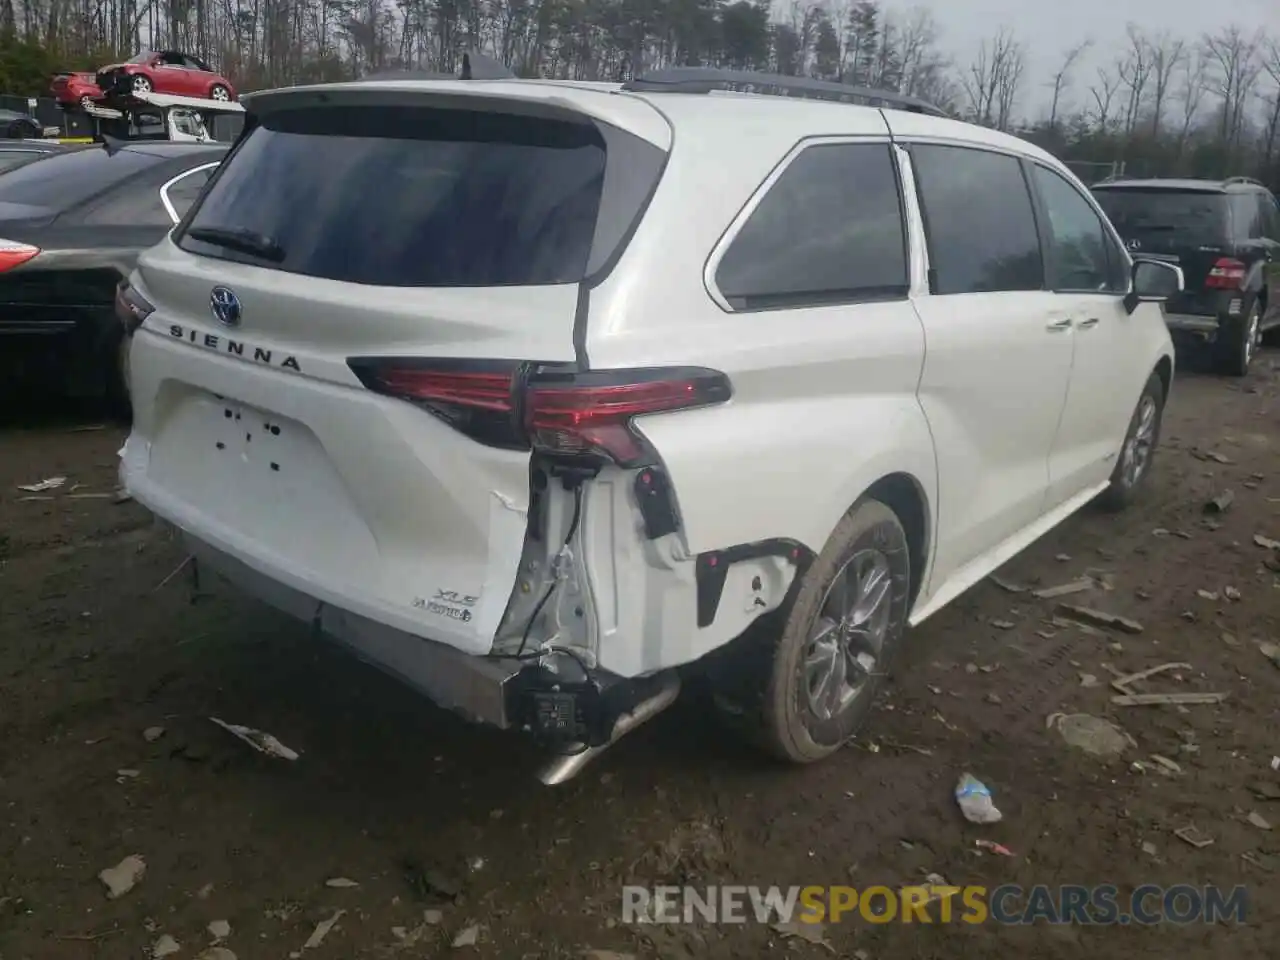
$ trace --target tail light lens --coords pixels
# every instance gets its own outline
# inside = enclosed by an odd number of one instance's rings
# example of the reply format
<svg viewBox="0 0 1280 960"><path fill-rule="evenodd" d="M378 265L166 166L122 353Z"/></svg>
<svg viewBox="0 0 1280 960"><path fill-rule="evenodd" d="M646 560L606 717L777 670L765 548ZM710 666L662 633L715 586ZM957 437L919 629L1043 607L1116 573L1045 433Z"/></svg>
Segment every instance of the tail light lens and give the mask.
<svg viewBox="0 0 1280 960"><path fill-rule="evenodd" d="M653 461L653 454L633 425L634 417L726 402L732 394L731 385L725 374L702 368L647 368L578 372L547 365L506 362L355 358L348 364L367 389L415 402L479 442L515 449L533 449L560 457L602 459L627 467Z"/></svg>
<svg viewBox="0 0 1280 960"><path fill-rule="evenodd" d="M1205 286L1214 289L1239 289L1243 284L1246 268L1244 263L1236 259L1223 257L1216 261L1206 277Z"/></svg>
<svg viewBox="0 0 1280 960"><path fill-rule="evenodd" d="M528 446L516 414L516 385L521 365L514 361L488 361L360 358L349 360L349 366L367 389L410 401L424 408L471 438L491 446L524 450Z"/></svg>
<svg viewBox="0 0 1280 960"><path fill-rule="evenodd" d="M123 282L117 286L115 302L115 311L117 318L125 329L126 334L131 335L156 308L127 282Z"/></svg>
<svg viewBox="0 0 1280 960"><path fill-rule="evenodd" d="M11 270L31 260L40 253L40 249L35 246L23 243L0 239L0 273Z"/></svg>
<svg viewBox="0 0 1280 960"><path fill-rule="evenodd" d="M644 368L628 370L607 370L560 374L552 373L530 379L525 405L525 425L535 449L561 456L600 455L622 466L633 466L652 461L652 453L633 425L634 417L725 402L731 397L731 386L725 374L702 368Z"/></svg>

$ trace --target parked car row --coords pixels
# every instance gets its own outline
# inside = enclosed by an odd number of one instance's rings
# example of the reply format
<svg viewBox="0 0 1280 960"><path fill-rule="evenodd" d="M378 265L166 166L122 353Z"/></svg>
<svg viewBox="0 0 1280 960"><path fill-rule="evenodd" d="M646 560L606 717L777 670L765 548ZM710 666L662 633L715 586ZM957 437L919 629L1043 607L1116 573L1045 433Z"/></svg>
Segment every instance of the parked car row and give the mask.
<svg viewBox="0 0 1280 960"><path fill-rule="evenodd" d="M123 352L127 345L115 311L118 285L130 274L139 252L160 240L180 219L228 148L225 144L140 143L110 146L62 146L26 142L0 151L0 276L0 368L8 386L59 384L67 394L105 397L119 414L128 413L128 394Z"/></svg>

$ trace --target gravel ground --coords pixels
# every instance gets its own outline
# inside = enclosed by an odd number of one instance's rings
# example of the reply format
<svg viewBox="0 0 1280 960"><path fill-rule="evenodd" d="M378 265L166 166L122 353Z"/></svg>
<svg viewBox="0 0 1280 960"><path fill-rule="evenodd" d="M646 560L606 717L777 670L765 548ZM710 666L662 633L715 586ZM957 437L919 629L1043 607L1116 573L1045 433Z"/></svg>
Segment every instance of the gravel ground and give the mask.
<svg viewBox="0 0 1280 960"><path fill-rule="evenodd" d="M1033 588L1093 575L1096 588L1063 599L1139 620L1142 633L1083 630L1050 622L1055 603L984 582L910 635L906 661L863 738L830 761L805 769L778 767L736 743L695 693L555 791L532 778L541 757L524 739L468 726L286 619L214 582L194 604L178 546L135 504L112 501L120 429L82 420L0 425L0 935L0 958L139 958L167 934L192 958L211 943L210 921L229 923L225 945L241 960L298 956L319 922L345 911L307 958L419 957L556 958L609 950L638 957L1063 958L1271 957L1280 941L1280 774L1269 767L1280 750L1280 672L1263 651L1280 637L1280 551L1257 545L1255 534L1280 540L1280 358L1266 352L1249 381L1180 373L1147 499L1119 518L1088 509L1007 564L1000 577ZM825 928L823 945L788 937L764 924L633 926L621 923L622 883L903 885L934 873L954 884L1244 884L1250 889L1247 924L1137 927L872 924L858 919ZM1045 721L1054 712L1094 714L1118 722L1134 741L1121 759L1100 759L1071 747ZM1111 671L1133 672L1169 661L1191 664L1144 682L1141 691L1226 693L1221 704L1128 707L1112 704ZM991 787L1004 821L984 828L964 822L951 796L957 776L970 770ZM295 764L262 757L207 720L210 715L269 731L302 755ZM97 872L135 853L146 859L146 876L126 896L108 900ZM36 501L15 486L58 474L69 481ZM1235 502L1221 516L1205 516L1204 501L1230 488ZM1215 841L1198 849L1173 834L1190 824ZM978 837L1005 844L1011 858L977 849ZM475 947L451 945L477 924Z"/></svg>

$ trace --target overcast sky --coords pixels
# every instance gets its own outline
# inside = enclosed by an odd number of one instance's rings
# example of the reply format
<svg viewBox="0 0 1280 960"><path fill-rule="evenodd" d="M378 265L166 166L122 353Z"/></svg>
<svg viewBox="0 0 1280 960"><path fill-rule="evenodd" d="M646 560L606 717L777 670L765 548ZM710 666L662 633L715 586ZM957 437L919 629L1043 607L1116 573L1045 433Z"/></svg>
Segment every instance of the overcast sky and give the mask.
<svg viewBox="0 0 1280 960"><path fill-rule="evenodd" d="M982 39L994 35L1002 26L1013 30L1028 48L1028 72L1020 105L1021 112L1034 116L1046 108L1049 96L1044 86L1056 70L1064 52L1085 37L1092 37L1095 43L1086 62L1082 59L1069 100L1081 105L1098 66L1111 62L1124 38L1125 26L1130 20L1150 32L1168 31L1172 35L1191 38L1233 23L1247 30L1263 28L1280 37L1280 0L1231 0L1227 3L1202 0L932 0L882 0L885 11L905 11L917 5L931 9L942 31L941 44L960 66L970 63Z"/></svg>

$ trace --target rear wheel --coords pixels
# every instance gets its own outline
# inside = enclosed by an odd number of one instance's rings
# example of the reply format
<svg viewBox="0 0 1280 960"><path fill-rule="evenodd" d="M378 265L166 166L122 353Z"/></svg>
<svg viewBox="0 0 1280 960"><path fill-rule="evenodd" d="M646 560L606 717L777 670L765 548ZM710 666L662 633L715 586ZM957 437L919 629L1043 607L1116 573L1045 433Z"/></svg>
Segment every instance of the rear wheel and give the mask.
<svg viewBox="0 0 1280 960"><path fill-rule="evenodd" d="M1149 474L1159 440L1165 394L1164 385L1158 374L1153 373L1147 382L1134 412L1119 456L1108 487L1099 498L1099 503L1107 509L1118 510L1127 507L1136 499L1139 489Z"/></svg>
<svg viewBox="0 0 1280 960"><path fill-rule="evenodd" d="M136 94L147 94L152 92L153 87L152 83L148 77L141 75L135 75L131 82L131 89Z"/></svg>
<svg viewBox="0 0 1280 960"><path fill-rule="evenodd" d="M742 659L723 675L734 679L731 687L712 678L718 705L761 746L777 757L796 763L816 762L839 749L862 726L905 631L910 581L909 549L903 526L890 508L877 500L863 500L844 517L820 555L803 576L793 602L773 631L750 639L734 654Z"/></svg>
<svg viewBox="0 0 1280 960"><path fill-rule="evenodd" d="M1226 327L1225 334L1217 345L1219 368L1228 375L1242 377L1248 374L1253 359L1261 342L1261 326L1259 301L1255 299L1246 315L1233 326Z"/></svg>
<svg viewBox="0 0 1280 960"><path fill-rule="evenodd" d="M228 101L231 99L229 90L226 86L219 84L215 84L211 89L210 94L211 98L218 101Z"/></svg>

